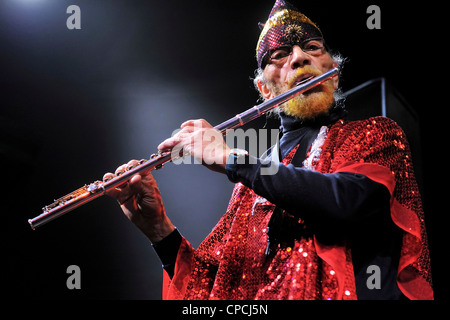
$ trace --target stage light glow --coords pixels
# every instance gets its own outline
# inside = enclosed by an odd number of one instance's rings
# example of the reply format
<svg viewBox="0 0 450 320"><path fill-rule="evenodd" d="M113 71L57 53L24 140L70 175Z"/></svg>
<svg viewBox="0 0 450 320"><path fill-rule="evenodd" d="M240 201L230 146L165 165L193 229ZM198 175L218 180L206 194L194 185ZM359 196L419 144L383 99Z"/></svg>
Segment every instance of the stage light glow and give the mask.
<svg viewBox="0 0 450 320"><path fill-rule="evenodd" d="M14 0L14 2L26 4L35 4L40 3L47 2L47 0Z"/></svg>

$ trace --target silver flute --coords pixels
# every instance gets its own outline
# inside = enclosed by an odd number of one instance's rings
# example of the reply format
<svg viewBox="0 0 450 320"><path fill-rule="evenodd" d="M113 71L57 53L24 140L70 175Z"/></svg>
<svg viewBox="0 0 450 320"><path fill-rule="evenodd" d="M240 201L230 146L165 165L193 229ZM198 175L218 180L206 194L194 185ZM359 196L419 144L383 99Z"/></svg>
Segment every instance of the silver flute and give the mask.
<svg viewBox="0 0 450 320"><path fill-rule="evenodd" d="M160 152L151 155L150 159L146 160L141 160L138 165L108 181L96 181L88 185L82 187L54 201L53 203L42 208L43 213L27 221L33 230L39 227L103 195L107 192L118 187L131 178L132 176L145 170L152 170L161 168L166 163L179 156L168 152ZM308 78L301 82L295 87L275 97L249 109L222 123L213 128L226 135L227 131L241 126L252 120L257 118L285 102L302 93L338 75L339 71L336 67L329 71L318 76Z"/></svg>

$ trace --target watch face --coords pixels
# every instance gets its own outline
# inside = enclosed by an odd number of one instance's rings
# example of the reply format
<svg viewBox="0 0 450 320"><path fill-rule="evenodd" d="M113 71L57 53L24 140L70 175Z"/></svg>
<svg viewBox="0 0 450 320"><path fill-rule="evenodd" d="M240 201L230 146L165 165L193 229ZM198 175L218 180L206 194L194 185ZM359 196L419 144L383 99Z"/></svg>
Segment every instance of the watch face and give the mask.
<svg viewBox="0 0 450 320"><path fill-rule="evenodd" d="M248 152L246 150L238 149L232 149L231 152L233 154L237 157L239 157L248 156Z"/></svg>
<svg viewBox="0 0 450 320"><path fill-rule="evenodd" d="M238 149L232 149L230 153L234 158L234 161L232 161L236 164L245 164L248 157L248 153L246 150Z"/></svg>

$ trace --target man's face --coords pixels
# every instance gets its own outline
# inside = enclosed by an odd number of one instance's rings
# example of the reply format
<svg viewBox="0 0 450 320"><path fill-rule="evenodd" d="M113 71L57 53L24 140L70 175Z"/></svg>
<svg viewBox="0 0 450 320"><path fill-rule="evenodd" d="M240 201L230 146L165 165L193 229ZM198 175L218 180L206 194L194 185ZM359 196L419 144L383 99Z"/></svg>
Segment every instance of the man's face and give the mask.
<svg viewBox="0 0 450 320"><path fill-rule="evenodd" d="M321 41L312 40L305 43L302 47L298 46L280 48L269 53L269 58L267 64L264 69L264 75L267 82L265 83L258 82L258 87L264 98L269 99L282 93L294 87L302 80L310 76L317 76L337 66L337 62L333 61L329 53L324 49ZM339 83L336 77L290 100L282 106L286 114L305 119L311 119L320 114L327 113L333 102L333 93Z"/></svg>

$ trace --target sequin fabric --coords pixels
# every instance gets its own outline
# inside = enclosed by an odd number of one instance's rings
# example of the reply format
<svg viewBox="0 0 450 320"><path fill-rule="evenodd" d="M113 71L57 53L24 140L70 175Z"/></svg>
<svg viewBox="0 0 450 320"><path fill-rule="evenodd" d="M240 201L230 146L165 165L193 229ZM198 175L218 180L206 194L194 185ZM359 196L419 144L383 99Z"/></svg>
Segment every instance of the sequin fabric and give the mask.
<svg viewBox="0 0 450 320"><path fill-rule="evenodd" d="M277 0L272 9L268 19L264 25L257 44L256 52L258 67L264 67L264 63L267 53L271 50L283 46L299 44L304 41L313 38L323 38L321 31L310 19L301 13L293 6L283 0Z"/></svg>
<svg viewBox="0 0 450 320"><path fill-rule="evenodd" d="M165 299L309 299L314 300L357 299L351 253L348 244L340 242L321 244L304 224L304 232L292 245L278 244L270 256L266 257L267 235L266 230L275 206L246 187L237 182L226 212L211 233L195 251L184 238L179 251L174 276L168 287ZM344 171L363 173L388 187L392 195L391 217L395 224L404 231L398 275L398 286L409 299L433 299L430 265L422 207L418 189L415 179L407 140L401 128L391 120L380 116L361 121L347 122L340 120L328 128L318 161L313 169L325 173ZM295 149L283 160L283 164L289 163ZM305 224L300 218L298 223Z"/></svg>
<svg viewBox="0 0 450 320"><path fill-rule="evenodd" d="M278 244L272 256L266 257L265 252L267 244L267 226L276 205L257 195L250 189L238 183L235 188L227 213L222 219L212 233L196 251L208 253L204 255L194 255L194 271L187 288L185 299L201 299L266 300L273 299L282 300L303 299L307 300L322 299L355 298L355 289L353 283L347 286L347 295L338 298L338 290L336 274L332 267L318 257L314 243L313 237L309 236L295 242L293 246ZM297 149L293 149L283 160L284 165L289 164Z"/></svg>
<svg viewBox="0 0 450 320"><path fill-rule="evenodd" d="M404 231L397 280L399 287L406 296L411 299L433 299L433 293L429 251L424 216L420 194L415 177L410 148L405 133L393 120L382 117L376 117L363 121L348 122L339 121L331 128L322 147L322 156L315 170L322 172L346 171L349 167L351 172L355 171L365 174L371 179L385 184L391 192L391 217L394 223ZM376 165L389 171L394 181L389 184L387 174L379 174L379 169ZM357 171L358 167L363 169Z"/></svg>

